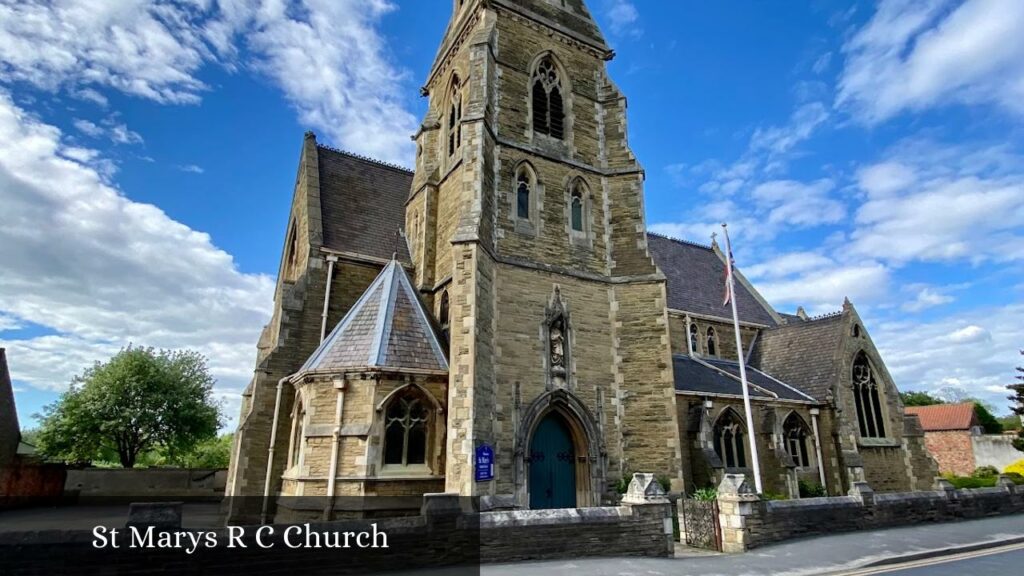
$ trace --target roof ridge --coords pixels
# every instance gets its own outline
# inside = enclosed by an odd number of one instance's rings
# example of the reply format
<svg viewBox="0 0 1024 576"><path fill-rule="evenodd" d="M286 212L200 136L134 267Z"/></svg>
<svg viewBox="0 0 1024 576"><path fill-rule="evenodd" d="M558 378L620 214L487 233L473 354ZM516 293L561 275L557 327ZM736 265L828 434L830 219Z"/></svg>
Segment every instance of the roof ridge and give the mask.
<svg viewBox="0 0 1024 576"><path fill-rule="evenodd" d="M831 319L841 317L844 311L840 310L838 311L821 314L816 316L809 317L805 322L810 322Z"/></svg>
<svg viewBox="0 0 1024 576"><path fill-rule="evenodd" d="M681 244L687 245L704 249L709 251L713 250L712 246L667 235L648 230L645 232L649 235L665 239Z"/></svg>
<svg viewBox="0 0 1024 576"><path fill-rule="evenodd" d="M397 164L387 162L363 155L351 152L325 144L317 143L317 147L359 160L380 166L403 172L409 174L414 174L414 171Z"/></svg>

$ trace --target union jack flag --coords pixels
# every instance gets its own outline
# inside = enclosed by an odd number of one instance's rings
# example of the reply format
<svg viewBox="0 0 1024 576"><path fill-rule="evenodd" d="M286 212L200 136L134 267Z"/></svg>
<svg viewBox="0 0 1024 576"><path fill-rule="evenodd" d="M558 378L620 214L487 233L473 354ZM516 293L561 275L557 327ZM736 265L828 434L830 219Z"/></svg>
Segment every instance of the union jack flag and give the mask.
<svg viewBox="0 0 1024 576"><path fill-rule="evenodd" d="M729 304L732 298L732 290L733 284L731 275L731 271L735 266L735 261L732 253L727 231L726 230L727 263L725 267L724 278L724 288L723 307Z"/></svg>

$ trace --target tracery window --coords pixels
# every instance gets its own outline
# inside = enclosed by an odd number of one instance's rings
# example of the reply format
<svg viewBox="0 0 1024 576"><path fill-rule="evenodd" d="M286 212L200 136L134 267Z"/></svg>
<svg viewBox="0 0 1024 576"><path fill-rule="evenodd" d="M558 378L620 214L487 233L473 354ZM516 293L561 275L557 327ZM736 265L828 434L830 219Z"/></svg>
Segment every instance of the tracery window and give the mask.
<svg viewBox="0 0 1024 576"><path fill-rule="evenodd" d="M454 77L452 82L452 86L450 96L450 104L448 116L448 155L452 157L461 146L462 95L460 83L458 77Z"/></svg>
<svg viewBox="0 0 1024 576"><path fill-rule="evenodd" d="M713 327L709 327L706 334L706 351L709 356L717 356L717 336L715 331Z"/></svg>
<svg viewBox="0 0 1024 576"><path fill-rule="evenodd" d="M853 364L852 371L852 386L861 438L885 438L885 429L878 384L871 365L865 353L860 351Z"/></svg>
<svg viewBox="0 0 1024 576"><path fill-rule="evenodd" d="M516 183L516 214L519 219L530 219L530 206L531 200L535 186L535 180L529 168L524 165L519 168L517 172Z"/></svg>
<svg viewBox="0 0 1024 576"><path fill-rule="evenodd" d="M562 93L563 89L558 71L551 57L546 55L539 63L532 79L533 129L537 133L544 134L559 139L564 139L564 106Z"/></svg>
<svg viewBox="0 0 1024 576"><path fill-rule="evenodd" d="M689 325L690 345L691 353L695 354L699 354L699 330L696 324L692 323Z"/></svg>
<svg viewBox="0 0 1024 576"><path fill-rule="evenodd" d="M714 427L714 449L726 468L743 468L747 467L745 451L745 432L743 426L735 412L727 409L719 418Z"/></svg>
<svg viewBox="0 0 1024 576"><path fill-rule="evenodd" d="M300 404L295 416L296 419L293 426L294 435L291 444L291 457L290 466L297 466L301 461L301 456L303 449L305 429L305 422L306 412L302 404L301 398L297 397L296 401Z"/></svg>
<svg viewBox="0 0 1024 576"><path fill-rule="evenodd" d="M285 278L292 280L296 270L298 262L298 248L297 227L293 221L289 234L287 243L285 265Z"/></svg>
<svg viewBox="0 0 1024 576"><path fill-rule="evenodd" d="M784 429L785 448L797 467L810 467L810 462L807 441L809 434L808 428L805 422L796 413L792 413L785 421L783 431Z"/></svg>
<svg viewBox="0 0 1024 576"><path fill-rule="evenodd" d="M450 338L450 303L448 291L446 289L442 294L440 299L438 319L440 324L445 342L448 342Z"/></svg>
<svg viewBox="0 0 1024 576"><path fill-rule="evenodd" d="M429 415L426 399L414 389L410 389L393 398L385 411L384 458L384 466L410 466L426 464Z"/></svg>

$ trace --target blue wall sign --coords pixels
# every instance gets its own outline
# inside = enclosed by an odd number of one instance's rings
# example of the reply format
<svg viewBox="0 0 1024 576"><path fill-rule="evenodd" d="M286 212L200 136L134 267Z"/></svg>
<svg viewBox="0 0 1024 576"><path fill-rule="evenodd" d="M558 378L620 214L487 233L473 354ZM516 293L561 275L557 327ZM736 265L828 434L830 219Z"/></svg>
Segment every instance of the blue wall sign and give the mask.
<svg viewBox="0 0 1024 576"><path fill-rule="evenodd" d="M475 480L478 482L494 480L494 453L492 448L486 444L482 444L475 449Z"/></svg>

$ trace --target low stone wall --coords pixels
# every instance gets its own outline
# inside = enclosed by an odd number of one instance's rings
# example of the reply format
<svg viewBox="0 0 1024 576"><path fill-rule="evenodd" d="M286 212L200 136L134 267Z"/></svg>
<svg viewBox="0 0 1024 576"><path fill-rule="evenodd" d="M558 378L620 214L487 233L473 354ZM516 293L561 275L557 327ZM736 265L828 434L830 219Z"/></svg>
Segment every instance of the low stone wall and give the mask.
<svg viewBox="0 0 1024 576"><path fill-rule="evenodd" d="M18 458L10 466L0 467L0 510L18 507L43 504L52 505L60 501L65 480L65 469L63 465L51 464L32 464L20 462Z"/></svg>
<svg viewBox="0 0 1024 576"><path fill-rule="evenodd" d="M1009 478L1001 477L997 487L957 491L946 479L937 478L934 491L877 494L864 482L855 483L849 496L778 501L764 501L752 490L742 475L727 475L718 489L724 552L741 552L777 541L836 532L883 528L934 522L943 522L1019 513L1024 513L1024 490L1018 489Z"/></svg>
<svg viewBox="0 0 1024 576"><path fill-rule="evenodd" d="M425 494L420 516L402 518L350 520L292 525L244 526L243 548L227 546L233 527L202 531L181 529L181 503L134 504L125 524L139 530L154 526L158 533L181 534L186 547L194 534L208 534L197 541L217 543L210 548L200 544L191 554L181 549L95 549L93 531L41 530L21 532L0 532L0 575L21 576L148 573L156 565L177 573L215 573L221 576L260 574L293 576L298 570L303 576L374 573L393 570L445 568L445 574L479 575L479 563L572 558L587 556L672 556L674 549L670 504L652 474L637 474L619 507L474 513L479 502L453 494ZM286 537L290 530L301 541L306 533L331 534L383 532L387 535L388 549L290 548ZM122 529L122 543L128 540L127 529Z"/></svg>
<svg viewBox="0 0 1024 576"><path fill-rule="evenodd" d="M220 501L224 495L227 476L227 471L222 469L187 469L175 468L119 469L88 468L68 470L64 491L70 495L77 495L79 501L88 501L92 499L129 498L134 500L153 499L171 499L189 501Z"/></svg>
<svg viewBox="0 0 1024 576"><path fill-rule="evenodd" d="M483 562L513 562L527 560L556 559L579 557L639 556L666 557L672 556L674 547L670 505L666 503L612 507L482 513L480 517L481 554Z"/></svg>

